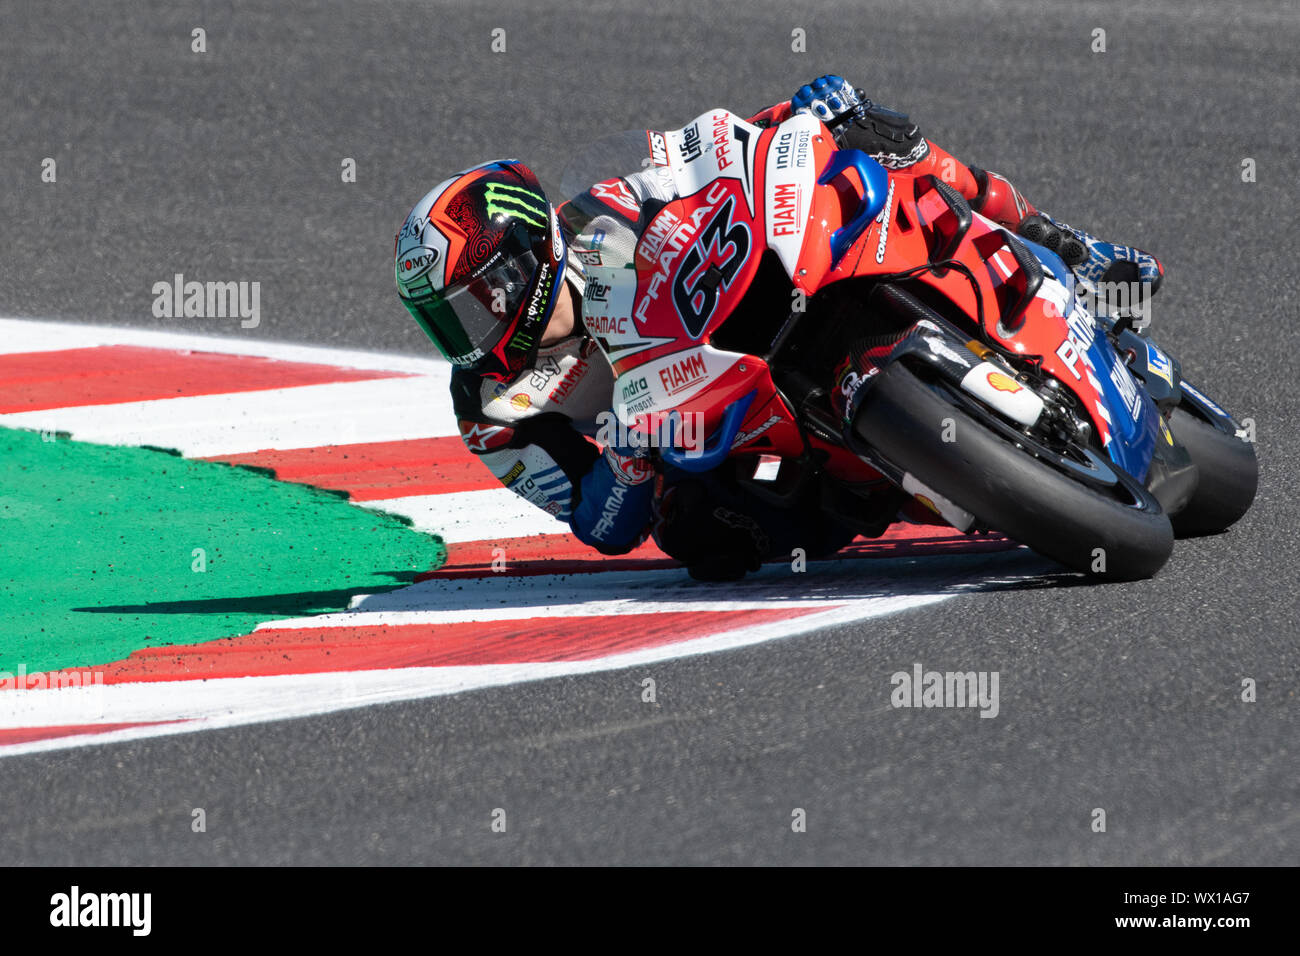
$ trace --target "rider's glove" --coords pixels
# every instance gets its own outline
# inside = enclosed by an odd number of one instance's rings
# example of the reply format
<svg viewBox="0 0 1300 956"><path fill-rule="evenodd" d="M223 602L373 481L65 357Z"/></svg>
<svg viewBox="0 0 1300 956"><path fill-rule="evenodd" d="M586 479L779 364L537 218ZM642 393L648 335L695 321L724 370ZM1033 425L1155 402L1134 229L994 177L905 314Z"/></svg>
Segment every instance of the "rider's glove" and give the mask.
<svg viewBox="0 0 1300 956"><path fill-rule="evenodd" d="M579 486L580 502L573 511L570 526L576 538L606 554L623 554L633 549L645 538L651 518L654 486L654 470L648 458L628 455L610 445L582 479Z"/></svg>
<svg viewBox="0 0 1300 956"><path fill-rule="evenodd" d="M833 129L841 125L872 106L871 102L839 75L828 74L820 77L799 89L791 99L791 106L794 113L810 113Z"/></svg>
<svg viewBox="0 0 1300 956"><path fill-rule="evenodd" d="M756 519L726 506L712 496L706 483L692 476L668 486L656 506L654 537L657 544L665 553L686 565L691 576L701 581L733 581L759 569L769 550L769 537Z"/></svg>

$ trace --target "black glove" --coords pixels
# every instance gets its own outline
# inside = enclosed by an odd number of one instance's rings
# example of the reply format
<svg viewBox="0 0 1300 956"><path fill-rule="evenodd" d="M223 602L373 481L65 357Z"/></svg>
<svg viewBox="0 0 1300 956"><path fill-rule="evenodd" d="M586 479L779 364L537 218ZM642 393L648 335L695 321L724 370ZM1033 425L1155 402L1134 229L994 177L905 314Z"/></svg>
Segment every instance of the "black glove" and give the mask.
<svg viewBox="0 0 1300 956"><path fill-rule="evenodd" d="M656 519L653 531L654 539L661 550L686 565L692 577L702 581L732 581L741 579L748 572L757 571L768 554L770 545L768 537L757 520L714 501L701 481L687 479L668 488L656 505Z"/></svg>

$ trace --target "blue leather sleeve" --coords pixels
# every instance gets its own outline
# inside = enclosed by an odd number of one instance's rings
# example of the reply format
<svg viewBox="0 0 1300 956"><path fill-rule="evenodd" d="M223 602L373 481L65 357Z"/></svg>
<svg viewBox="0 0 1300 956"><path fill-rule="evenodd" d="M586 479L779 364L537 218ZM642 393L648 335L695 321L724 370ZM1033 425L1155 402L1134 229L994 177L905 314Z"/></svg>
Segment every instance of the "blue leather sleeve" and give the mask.
<svg viewBox="0 0 1300 956"><path fill-rule="evenodd" d="M622 554L631 550L644 540L652 515L654 482L646 480L633 485L620 480L606 458L601 456L582 479L580 485L580 504L573 510L570 525L573 532L581 541L605 554Z"/></svg>

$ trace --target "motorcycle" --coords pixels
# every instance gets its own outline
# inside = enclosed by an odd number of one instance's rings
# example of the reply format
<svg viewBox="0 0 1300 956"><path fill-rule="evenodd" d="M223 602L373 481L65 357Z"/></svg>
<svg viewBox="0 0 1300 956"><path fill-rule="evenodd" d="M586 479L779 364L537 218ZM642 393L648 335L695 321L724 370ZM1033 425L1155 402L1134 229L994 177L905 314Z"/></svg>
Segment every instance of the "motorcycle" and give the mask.
<svg viewBox="0 0 1300 956"><path fill-rule="evenodd" d="M1254 498L1258 474L1254 451L1229 413L1182 377L1181 365L1124 315L1091 308L1057 254L975 213L960 194L937 176L887 170L863 152L838 148L831 131L813 116L798 115L765 129L719 108L676 130L644 132L634 172L601 179L590 191L639 217L630 242L589 224L571 243L588 276L582 319L614 369L618 417L651 445L691 416L707 439L690 449L670 439L655 451L663 466L693 473L725 468L776 506L816 489L822 508L859 533L879 536L910 497L936 521L969 533L995 531L1095 579L1128 580L1152 577L1171 556L1174 537L1220 533L1244 515ZM831 401L833 389L852 413L850 427ZM851 359L867 350L880 357L866 364Z"/></svg>

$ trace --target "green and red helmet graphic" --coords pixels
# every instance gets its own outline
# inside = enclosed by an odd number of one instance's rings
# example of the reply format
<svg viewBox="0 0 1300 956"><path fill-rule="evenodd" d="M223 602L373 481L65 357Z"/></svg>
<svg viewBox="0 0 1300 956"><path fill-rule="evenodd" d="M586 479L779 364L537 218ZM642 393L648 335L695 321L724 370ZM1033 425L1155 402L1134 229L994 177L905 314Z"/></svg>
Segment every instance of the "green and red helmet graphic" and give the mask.
<svg viewBox="0 0 1300 956"><path fill-rule="evenodd" d="M452 363L503 380L521 372L535 353L564 275L565 244L555 213L530 168L515 160L499 160L464 171L436 186L414 207L396 236L394 255L395 280L404 305L438 348Z"/></svg>

